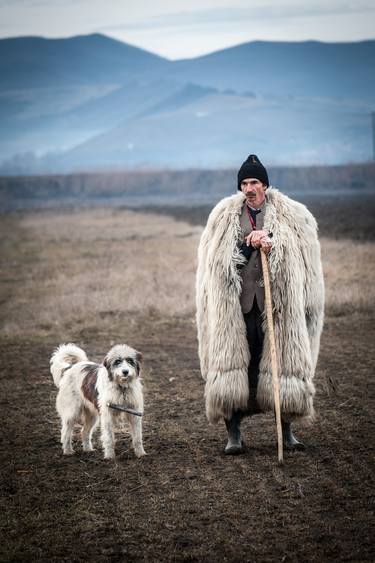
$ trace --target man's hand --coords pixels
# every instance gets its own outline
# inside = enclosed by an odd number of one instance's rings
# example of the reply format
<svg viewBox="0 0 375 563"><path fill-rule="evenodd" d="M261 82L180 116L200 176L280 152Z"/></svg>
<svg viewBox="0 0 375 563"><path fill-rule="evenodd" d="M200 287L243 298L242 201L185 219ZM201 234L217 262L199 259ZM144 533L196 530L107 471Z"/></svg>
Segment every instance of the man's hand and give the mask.
<svg viewBox="0 0 375 563"><path fill-rule="evenodd" d="M267 236L263 238L262 237L260 248L267 254L271 251L272 247L272 240Z"/></svg>
<svg viewBox="0 0 375 563"><path fill-rule="evenodd" d="M263 230L253 230L245 239L246 245L249 246L251 245L253 248L257 249L261 248L267 255L272 248L272 241L269 237L267 231Z"/></svg>
<svg viewBox="0 0 375 563"><path fill-rule="evenodd" d="M269 241L268 236L268 232L264 230L253 230L246 238L245 236L245 241L247 245L257 249L261 247L261 243L262 239L267 238Z"/></svg>

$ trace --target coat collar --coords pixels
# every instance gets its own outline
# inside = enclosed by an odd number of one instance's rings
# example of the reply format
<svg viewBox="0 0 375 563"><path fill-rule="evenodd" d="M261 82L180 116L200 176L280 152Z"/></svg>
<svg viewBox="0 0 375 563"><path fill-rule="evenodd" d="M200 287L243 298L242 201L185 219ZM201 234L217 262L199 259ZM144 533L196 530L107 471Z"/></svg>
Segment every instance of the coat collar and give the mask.
<svg viewBox="0 0 375 563"><path fill-rule="evenodd" d="M229 213L237 214L240 215L242 211L243 205L246 199L245 195L241 192L239 192L227 198L226 197L227 203L227 209ZM269 186L265 193L266 201L266 205L269 203L274 203L280 195L280 193L275 187Z"/></svg>

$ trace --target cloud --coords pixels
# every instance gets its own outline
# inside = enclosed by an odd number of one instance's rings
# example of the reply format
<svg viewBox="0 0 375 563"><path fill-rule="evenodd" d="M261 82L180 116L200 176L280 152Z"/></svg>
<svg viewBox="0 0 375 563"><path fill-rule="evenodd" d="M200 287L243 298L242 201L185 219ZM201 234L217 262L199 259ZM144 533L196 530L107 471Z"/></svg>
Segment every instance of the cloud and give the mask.
<svg viewBox="0 0 375 563"><path fill-rule="evenodd" d="M76 3L75 0L0 0L0 8L5 7L13 7L22 6L39 8L40 7L46 6L50 7L52 5L72 5Z"/></svg>
<svg viewBox="0 0 375 563"><path fill-rule="evenodd" d="M274 2L255 4L245 6L239 5L229 5L223 8L197 9L193 11L184 11L176 12L118 23L101 27L102 31L156 29L169 29L177 27L183 27L211 25L226 23L231 24L238 22L261 20L265 21L275 19L284 19L311 18L347 14L362 14L375 12L375 3L366 0L351 2L337 0L329 3L320 1L316 1L309 4L305 2L291 3L282 5Z"/></svg>

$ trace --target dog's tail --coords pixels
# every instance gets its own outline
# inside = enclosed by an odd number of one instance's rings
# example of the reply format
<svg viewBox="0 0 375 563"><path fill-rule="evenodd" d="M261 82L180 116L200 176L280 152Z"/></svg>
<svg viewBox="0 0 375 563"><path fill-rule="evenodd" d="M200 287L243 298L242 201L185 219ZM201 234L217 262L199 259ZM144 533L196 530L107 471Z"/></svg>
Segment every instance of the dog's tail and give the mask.
<svg viewBox="0 0 375 563"><path fill-rule="evenodd" d="M67 344L63 344L57 347L52 356L50 362L50 370L56 387L59 387L60 381L65 371L77 363L83 361L88 361L86 354L81 348L72 343Z"/></svg>

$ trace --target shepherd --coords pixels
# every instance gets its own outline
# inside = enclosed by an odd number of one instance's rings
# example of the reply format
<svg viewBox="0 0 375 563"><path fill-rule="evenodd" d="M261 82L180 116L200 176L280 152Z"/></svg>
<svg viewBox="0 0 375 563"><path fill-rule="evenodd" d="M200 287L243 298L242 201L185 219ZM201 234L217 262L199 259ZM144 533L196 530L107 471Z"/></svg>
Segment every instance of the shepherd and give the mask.
<svg viewBox="0 0 375 563"><path fill-rule="evenodd" d="M240 426L243 417L274 410L271 359L264 308L264 286L260 254L261 250L268 254L279 381L283 444L285 449L304 449L304 444L293 435L291 423L296 420L312 420L314 416L313 402L315 391L313 380L317 362L324 314L324 285L316 221L307 208L269 185L267 171L256 155L251 154L238 170L237 194L225 198L216 205L210 214L199 244L196 283L197 328L201 371L205 384L206 416L212 424L224 418L228 435L225 453L232 455L243 453L244 447Z"/></svg>

